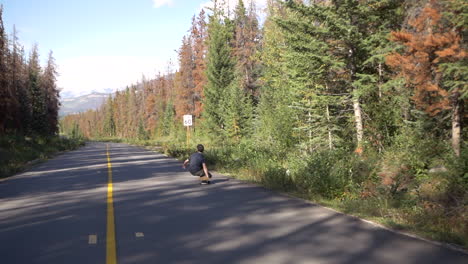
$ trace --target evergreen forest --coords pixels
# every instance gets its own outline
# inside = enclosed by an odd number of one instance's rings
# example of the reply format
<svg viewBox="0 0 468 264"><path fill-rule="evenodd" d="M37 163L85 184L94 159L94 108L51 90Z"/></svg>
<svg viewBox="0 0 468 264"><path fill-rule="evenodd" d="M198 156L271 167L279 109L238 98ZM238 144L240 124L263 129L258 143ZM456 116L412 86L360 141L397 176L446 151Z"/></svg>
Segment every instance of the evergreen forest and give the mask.
<svg viewBox="0 0 468 264"><path fill-rule="evenodd" d="M82 143L78 141L59 137L58 111L60 106L60 92L57 86L57 67L52 51L50 51L45 66L40 65L38 45L34 44L27 57L23 45L19 42L18 31L14 26L11 35L7 34L3 21L3 7L0 7L0 179L20 171L32 161L43 160L57 152L76 148Z"/></svg>

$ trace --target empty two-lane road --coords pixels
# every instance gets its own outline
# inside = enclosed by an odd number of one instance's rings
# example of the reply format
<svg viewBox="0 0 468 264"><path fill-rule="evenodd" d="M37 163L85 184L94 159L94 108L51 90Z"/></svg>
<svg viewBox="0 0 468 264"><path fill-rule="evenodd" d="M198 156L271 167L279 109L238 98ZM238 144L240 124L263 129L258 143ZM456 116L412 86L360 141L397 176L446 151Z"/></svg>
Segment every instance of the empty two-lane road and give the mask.
<svg viewBox="0 0 468 264"><path fill-rule="evenodd" d="M35 263L51 264L74 263L280 263L468 263L468 255L424 241L395 233L301 200L279 195L257 186L240 182L221 175L214 175L214 185L198 186L197 180L181 168L181 162L144 149L123 144L90 143L84 148L63 154L37 167L0 183L0 264Z"/></svg>

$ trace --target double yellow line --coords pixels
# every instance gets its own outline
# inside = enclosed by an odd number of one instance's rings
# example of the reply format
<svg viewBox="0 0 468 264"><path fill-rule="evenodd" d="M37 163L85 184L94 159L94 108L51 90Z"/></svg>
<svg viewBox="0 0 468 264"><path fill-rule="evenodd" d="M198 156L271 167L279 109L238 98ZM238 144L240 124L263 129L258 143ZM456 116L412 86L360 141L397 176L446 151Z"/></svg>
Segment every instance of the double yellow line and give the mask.
<svg viewBox="0 0 468 264"><path fill-rule="evenodd" d="M108 173L107 196L107 220L106 243L106 264L117 264L116 249L115 228L113 198L112 170L112 168L109 151L109 144L107 144L107 152L106 150L107 156Z"/></svg>

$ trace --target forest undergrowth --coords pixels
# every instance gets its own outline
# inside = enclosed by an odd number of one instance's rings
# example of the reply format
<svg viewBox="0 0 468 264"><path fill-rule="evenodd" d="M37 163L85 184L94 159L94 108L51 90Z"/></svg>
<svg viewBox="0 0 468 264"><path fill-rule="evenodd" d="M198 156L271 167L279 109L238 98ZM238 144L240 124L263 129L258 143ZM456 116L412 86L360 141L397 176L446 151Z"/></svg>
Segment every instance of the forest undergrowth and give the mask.
<svg viewBox="0 0 468 264"><path fill-rule="evenodd" d="M34 162L46 160L59 152L72 150L76 149L84 144L84 140L77 138L69 138L57 136L37 136L37 137L18 135L4 135L0 137L0 179L13 175L29 167Z"/></svg>

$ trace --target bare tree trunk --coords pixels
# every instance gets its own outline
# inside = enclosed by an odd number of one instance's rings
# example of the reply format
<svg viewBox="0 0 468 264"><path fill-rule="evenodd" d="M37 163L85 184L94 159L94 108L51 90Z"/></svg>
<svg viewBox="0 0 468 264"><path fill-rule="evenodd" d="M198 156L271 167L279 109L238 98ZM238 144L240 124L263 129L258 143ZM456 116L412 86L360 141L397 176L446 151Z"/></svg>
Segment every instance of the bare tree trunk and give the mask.
<svg viewBox="0 0 468 264"><path fill-rule="evenodd" d="M379 103L382 97L382 93L383 79L383 72L382 63L379 63L378 66L379 80L378 85L378 89ZM382 148L383 148L381 143L379 139L379 143L378 148L379 153L382 153ZM387 127L385 124L385 128L387 129Z"/></svg>
<svg viewBox="0 0 468 264"><path fill-rule="evenodd" d="M353 97L352 99L355 119L356 130L357 146L355 151L357 154L361 154L362 152L363 127L362 115L362 111L360 106L359 97L353 93ZM354 63L354 56L355 52L353 48L349 48L349 54L348 56L350 60L349 66L351 78L351 82L353 82L356 78L356 71L357 67ZM353 88L353 92L357 88L353 87Z"/></svg>
<svg viewBox="0 0 468 264"><path fill-rule="evenodd" d="M456 156L459 157L460 155L461 142L462 128L461 123L461 119L462 107L463 109L462 103L459 99L460 94L458 89L457 89L453 92L452 97L452 147L454 151Z"/></svg>
<svg viewBox="0 0 468 264"><path fill-rule="evenodd" d="M327 103L326 108L327 126L328 133L329 149L331 150L333 149L332 132L331 128L330 115L329 106ZM328 94L329 89L328 85L326 82L326 88Z"/></svg>
<svg viewBox="0 0 468 264"><path fill-rule="evenodd" d="M312 129L309 127L308 131L309 143L308 142L309 148L309 153L312 153ZM308 111L308 124L310 125L312 122L312 115L310 109ZM310 98L308 102L309 108L311 104Z"/></svg>
<svg viewBox="0 0 468 264"><path fill-rule="evenodd" d="M362 146L363 132L362 109L361 111L360 103L358 98L353 98L353 104L355 119L356 128L357 144L357 151L362 151L361 146Z"/></svg>
<svg viewBox="0 0 468 264"><path fill-rule="evenodd" d="M378 66L379 79L378 86L378 90L379 98L382 98L382 84L383 80L382 82L383 74L382 63L379 63Z"/></svg>
<svg viewBox="0 0 468 264"><path fill-rule="evenodd" d="M328 132L329 148L331 150L333 149L332 134L332 133L330 125L330 116L329 107L328 103L326 107L326 111L328 126L327 124Z"/></svg>

